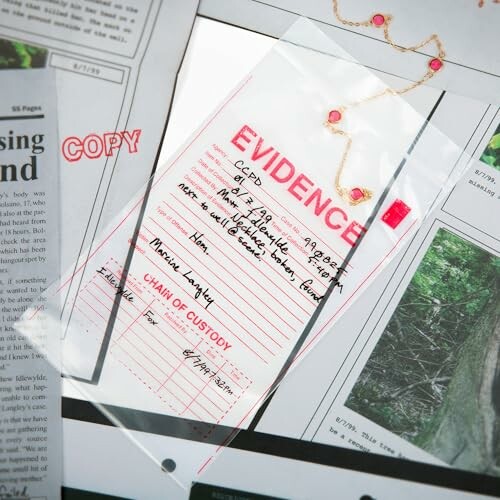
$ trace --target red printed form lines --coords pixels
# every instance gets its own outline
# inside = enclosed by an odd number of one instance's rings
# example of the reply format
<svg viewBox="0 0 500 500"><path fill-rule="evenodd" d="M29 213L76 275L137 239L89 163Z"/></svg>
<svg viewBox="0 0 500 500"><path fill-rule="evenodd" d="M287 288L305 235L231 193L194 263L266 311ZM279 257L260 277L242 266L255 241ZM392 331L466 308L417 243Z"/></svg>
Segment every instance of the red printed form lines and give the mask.
<svg viewBox="0 0 500 500"><path fill-rule="evenodd" d="M292 310L288 310L283 304L282 308L286 311L280 315L276 312L276 308L271 307L266 301L261 298L259 293L255 293L255 300L265 307L268 313L272 313L274 322L277 320L286 325L293 331L296 330L297 326L293 326L288 322L291 316L298 321L302 321L296 316ZM235 282L244 287L249 285L246 285L226 267L220 262L222 261L212 256L212 263L217 265L221 272L227 272ZM243 269L234 262L230 260L226 253L216 246L211 239L205 235L205 237L209 244L218 250L222 259L226 259L237 267L243 271ZM165 202L163 203L180 219L194 230L195 230L194 226L176 209L171 205ZM262 313L256 308L253 310L266 321L269 323L274 324L264 315L267 313ZM266 293L269 291L254 280L255 284L261 287L261 290ZM268 294L269 299L276 300L276 297L272 294ZM182 206L194 215L193 212L184 205ZM280 333L288 339L280 330ZM281 302L277 302L281 305Z"/></svg>
<svg viewBox="0 0 500 500"><path fill-rule="evenodd" d="M253 172L230 161L225 153L213 144L214 151L207 151L198 162L201 166L194 167L184 177L188 184L181 183L176 193L171 194L176 203L163 200L164 204L194 230L193 222L185 217L186 211L210 230L210 234L215 233L218 241L222 241L240 254L245 252L235 240L240 241L242 236L233 238L229 236L243 235L257 244L261 241L266 241L262 256L267 252L268 258L259 258L260 270L255 265L255 260L248 263L261 272L270 285L276 287L278 282L285 283L280 289L281 295L287 297L295 309L300 309L310 317L332 282L342 290L343 286L338 279L340 273L348 272L339 266L337 258L333 257L326 252L342 257L327 244L321 251L317 247L319 243L311 238L300 237L298 226L304 228L302 234L312 235L324 244L313 232L295 217L272 195L262 185L261 179ZM209 207L217 209L209 215L218 212L215 227L228 229L221 234L199 216ZM236 171L233 175L224 168L223 161L227 161ZM288 220L288 215L297 223L294 227ZM196 193L203 193L202 201ZM267 201L262 203L261 193ZM258 185L260 196L255 194ZM298 301L292 295L300 295ZM302 243L296 240L297 237L303 239Z"/></svg>
<svg viewBox="0 0 500 500"><path fill-rule="evenodd" d="M307 275L308 278L316 278L312 271L304 266L302 262L298 259L291 253L286 256L294 261ZM272 267L270 263L266 261L267 266L276 274L282 279L286 281L286 279L279 271ZM263 202L247 187L245 187L245 190L252 195L253 199L263 205ZM227 175L232 179L234 176L224 169L220 170ZM329 285L328 283L321 283L324 288L323 293L325 292ZM316 304L310 299L307 301L314 306ZM266 194L275 202L277 201L267 193ZM302 280L302 279L298 273L295 273L298 278ZM312 287L311 287L315 292L319 294L319 292ZM242 214L241 210L237 211ZM261 186L262 190L265 191ZM285 208L281 206L281 204L280 207Z"/></svg>
<svg viewBox="0 0 500 500"><path fill-rule="evenodd" d="M218 312L223 314L230 320L237 324L240 329L244 330L246 334L250 336L258 344L265 350L272 355L275 353L256 337L252 334L253 333L240 323L230 314L223 308L217 305ZM225 295L211 284L205 277L204 281L211 286L211 288L217 292L241 314L247 318L255 327L259 329L262 334L266 336L278 346L282 347L275 339L270 336L263 330L229 299L229 297ZM154 236L154 232L150 230L143 224L140 229L144 229ZM176 257L188 267L190 267L183 258L178 255ZM164 231L165 231L154 219L150 219L156 224ZM169 235L173 241L178 241L171 235ZM170 249L168 245L164 243L165 248Z"/></svg>
<svg viewBox="0 0 500 500"><path fill-rule="evenodd" d="M212 288L220 293L224 298L265 336L281 348L283 346L256 323L239 307L229 298L229 294L225 293L224 294L214 286L212 284L206 277L205 280ZM151 221L174 241L183 251L183 255L189 254L196 261L196 256L184 245L176 238L165 230L157 221L151 217L149 217ZM229 293L237 296L244 301L246 300L226 281L219 278L208 266L205 271L209 273L218 281L218 286L227 287L230 291ZM270 322L256 309L254 309L255 313L259 315L261 319L265 321L269 326L277 331L281 335L287 339L290 338L274 324ZM249 335L253 337L252 333L247 330L242 325L238 323L240 327L244 329ZM143 224L142 227L152 234L155 234ZM220 312L227 315L227 312L222 308ZM177 257L182 261L186 263L181 257ZM262 345L262 343L257 339L255 340ZM168 249L169 247L165 244Z"/></svg>
<svg viewBox="0 0 500 500"><path fill-rule="evenodd" d="M104 332L109 320L115 298L116 297L111 295L99 285L95 282L100 279L98 275L94 275L90 281L80 290L78 300L81 301L80 306L81 311L83 304L88 311L91 311L90 315L96 320L98 315L102 320L99 331ZM127 324L119 315L117 318L119 322L125 325ZM102 285L110 287L110 283L106 284ZM130 315L129 311L125 309L123 310Z"/></svg>
<svg viewBox="0 0 500 500"><path fill-rule="evenodd" d="M80 292L75 310L87 327L86 334L110 335L109 358L102 371L103 381L121 384L121 378L109 379L112 369L130 386L129 401L143 402L150 394L159 408L169 408L170 413L216 424L222 421L232 426L250 413L266 393L330 284L340 273L336 266L348 245L354 246L354 238L363 228L354 220L335 244L318 229L322 223L333 230L332 214L338 214L338 207L326 208L331 201L327 192L319 189L295 212L289 192L294 196L304 187L299 182L285 192L284 180L273 177L279 184L260 179L261 171L256 162L274 148L263 149L262 140L240 161L259 183L227 158L226 145L231 156L238 154L231 143L244 153L248 136L241 133L233 138L233 127L241 126L238 107L221 114L223 108L247 85L248 79L197 133L168 168L162 169L152 185L144 213L140 200L134 200L121 221L95 248L62 286L66 287L77 273L86 268L90 274L93 261L105 262L109 255L122 255L131 235L129 219L141 211L143 224L134 245L136 251L126 272L116 260L110 258L104 267L95 271ZM134 392L133 380L150 392ZM112 335L106 328L116 308ZM244 192L252 201L237 197ZM235 232L227 231L234 222ZM324 263L331 265L326 273ZM121 307L116 307L117 296Z"/></svg>
<svg viewBox="0 0 500 500"><path fill-rule="evenodd" d="M158 397L163 400L168 400L179 415L184 414L187 410L197 418L208 421L220 421L225 413L233 406L235 399L241 396L249 387L250 381L245 377L246 386L242 386L233 380L230 374L214 362L213 367L230 382L232 389L232 395L227 395L214 386L208 377L204 377L202 372L190 369L185 359L173 354L163 343L168 336L164 334L161 338L146 328L140 333L135 332L135 326L113 349L113 355L126 365L132 367L135 373L142 373L141 377L146 380L147 384ZM200 341L192 347L208 358L210 354L210 347L207 343ZM145 339L155 337L157 344L150 343ZM169 356L172 361L177 364L167 364L165 356ZM133 340L129 335L132 331L137 338ZM119 348L126 358L114 349ZM221 358L222 366L228 363Z"/></svg>
<svg viewBox="0 0 500 500"><path fill-rule="evenodd" d="M331 248L329 244L328 244L315 233L311 231L311 229L307 227L298 219L285 207L274 197L263 188L263 192L267 194L270 198L286 212L289 216L293 218L295 222L299 224L306 230L310 233L327 248L338 257L341 261L345 261L345 257L339 254L335 249ZM353 267L349 262L348 267L352 269Z"/></svg>
<svg viewBox="0 0 500 500"><path fill-rule="evenodd" d="M303 230L313 235L315 239L321 242L331 253L336 255L342 263L346 258L341 255L321 238L308 227L307 227L280 202L262 186L260 186L262 193L266 195L272 203L276 205L292 219L293 219L295 223L302 227ZM306 268L302 263L291 254L290 257L292 259L310 275L316 277L318 276L312 274L311 270ZM245 190L252 195L253 198L263 204L265 204L257 197L252 189L245 185ZM224 168L220 170L232 179L234 176ZM226 160L233 168L235 164L227 159ZM348 268L353 269L352 265L348 263ZM329 283L324 284L328 289ZM264 205L268 206L268 203Z"/></svg>
<svg viewBox="0 0 500 500"><path fill-rule="evenodd" d="M155 318L162 318L162 309L169 306L158 297L135 277L129 273L124 288L144 292L135 296L140 303L128 302L123 299L116 319L124 326L115 330L109 353L122 364L160 399L179 415L189 413L199 420L220 422L251 384L251 380L244 376L220 354L216 354L208 343L196 335L189 339L183 332L191 326L177 315L177 322L182 325L183 333L160 321L154 326L144 320L147 311ZM78 312L83 315L101 331L107 323L115 297L109 293L113 290L113 285L100 274L95 274L80 293L88 295L88 300L81 296L82 303L88 306L88 312L79 307ZM206 362L201 362L193 369L182 355L186 348L193 348L212 363L214 372L228 382L231 394L222 390L213 383L212 379L196 368L202 367L206 372ZM118 279L123 275L117 261L112 260L105 269ZM103 310L98 312L93 305L98 302ZM100 326L94 321L99 318L103 319Z"/></svg>
<svg viewBox="0 0 500 500"><path fill-rule="evenodd" d="M268 363L268 361L245 341L243 338L235 333L234 329L230 329L221 319L213 315L211 311L207 310L206 313L214 319L218 323L227 331L229 332L254 354L265 363ZM188 298L192 298L185 289L177 281L172 278L154 261L149 257L145 255L144 257L161 273L165 276L166 279L171 281L176 284L177 287L184 292L184 293ZM268 348L265 349L269 350Z"/></svg>
<svg viewBox="0 0 500 500"><path fill-rule="evenodd" d="M251 267L257 271L257 276L260 275L265 278L268 283L260 283L252 277L252 281L258 284L261 290L265 292L268 297L278 303L285 310L285 314L292 316L304 323L305 318L298 318L293 311L294 308L298 308L309 317L313 311L309 311L302 306L299 302L291 297L283 288L279 289L281 293L289 299L293 304L286 305L282 303L274 293L274 289L277 287L276 283L255 266L255 264L250 262ZM197 215L181 200L172 193L172 197L178 205L184 208L203 223L214 235L219 237L224 243L228 243L220 237L217 232ZM238 265L238 263L232 258L228 256L226 252L222 251L220 246L214 245L224 256L228 264L234 265L240 269L245 273L246 271ZM237 254L236 259L240 259L244 256L232 246L229 247ZM163 202L171 209L172 207L167 202Z"/></svg>
<svg viewBox="0 0 500 500"><path fill-rule="evenodd" d="M286 317L292 317L302 323L304 319L299 318L294 311L294 310L282 303L275 294L271 293L268 288L254 278L253 276L249 275L249 279L259 288L259 293L262 292L266 295L266 299L270 302L274 302L280 306L284 311L283 315ZM228 256L226 252L217 247L209 237L206 237L209 242L221 253L223 262L225 260L236 267L245 274L245 271L240 265ZM258 293L256 293L255 298L269 309L268 310L277 315L279 320L286 324L292 329L295 328L286 322L285 318L278 314L275 308L270 307L268 303L262 299L260 297ZM173 197L176 202L195 217L196 215L186 204L174 196ZM234 279L241 283L233 274L217 260L214 257L214 262L220 266L224 272L228 272ZM178 216L185 221L187 220L171 205L165 201L163 203ZM202 221L205 227L211 229L209 225ZM235 250L240 258L241 254ZM217 237L216 232L214 237Z"/></svg>

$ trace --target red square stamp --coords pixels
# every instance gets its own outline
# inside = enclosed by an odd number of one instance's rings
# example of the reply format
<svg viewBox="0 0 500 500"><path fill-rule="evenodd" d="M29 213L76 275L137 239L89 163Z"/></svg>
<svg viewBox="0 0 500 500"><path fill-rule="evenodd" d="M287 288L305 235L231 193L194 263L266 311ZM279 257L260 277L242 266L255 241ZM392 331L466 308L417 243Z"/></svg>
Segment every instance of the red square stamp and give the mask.
<svg viewBox="0 0 500 500"><path fill-rule="evenodd" d="M407 205L400 199L396 199L388 208L381 218L383 222L384 222L392 228L395 229L408 214L412 209Z"/></svg>

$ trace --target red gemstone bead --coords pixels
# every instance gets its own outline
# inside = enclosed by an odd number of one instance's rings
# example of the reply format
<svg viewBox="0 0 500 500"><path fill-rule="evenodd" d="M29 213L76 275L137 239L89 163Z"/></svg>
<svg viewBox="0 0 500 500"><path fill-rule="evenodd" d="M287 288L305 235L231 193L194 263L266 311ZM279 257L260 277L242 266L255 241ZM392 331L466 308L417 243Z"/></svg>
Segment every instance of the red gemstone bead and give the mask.
<svg viewBox="0 0 500 500"><path fill-rule="evenodd" d="M330 111L328 116L328 120L330 123L334 123L339 122L342 118L342 114L337 110L334 110Z"/></svg>
<svg viewBox="0 0 500 500"><path fill-rule="evenodd" d="M359 188L352 188L350 192L350 196L353 201L358 201L364 197L364 195L363 191Z"/></svg>
<svg viewBox="0 0 500 500"><path fill-rule="evenodd" d="M434 71L438 71L442 68L443 64L443 63L440 59L436 58L432 58L434 59L430 60L429 65L430 69Z"/></svg>
<svg viewBox="0 0 500 500"><path fill-rule="evenodd" d="M375 14L372 18L372 20L371 21L374 26L379 27L385 24L385 17L381 14Z"/></svg>

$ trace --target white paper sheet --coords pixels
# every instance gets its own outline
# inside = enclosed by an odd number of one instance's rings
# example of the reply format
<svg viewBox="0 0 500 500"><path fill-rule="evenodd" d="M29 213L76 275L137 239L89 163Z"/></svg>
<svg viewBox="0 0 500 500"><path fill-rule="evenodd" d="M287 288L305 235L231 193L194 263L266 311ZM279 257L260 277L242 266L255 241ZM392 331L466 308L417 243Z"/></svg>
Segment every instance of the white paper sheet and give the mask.
<svg viewBox="0 0 500 500"><path fill-rule="evenodd" d="M58 498L62 482L62 420L60 416L61 381L57 368L50 365L36 349L23 337L16 334L13 324L58 275L60 250L59 229L60 192L57 141L57 112L55 78L53 71L48 69L18 69L1 70L2 96L0 106L0 416L0 498Z"/></svg>
<svg viewBox="0 0 500 500"><path fill-rule="evenodd" d="M106 224L150 177L166 123L177 72L187 43L198 2L194 0L149 0L137 3L112 1L100 6L90 1L68 2L54 6L37 5L24 0L14 3L1 1L0 38L23 41L48 49L47 64L56 69L59 110L59 131L61 154L62 214L61 228L62 240L61 268L65 270L93 240L99 228ZM79 161L71 162L65 159L62 146L67 138L72 137L82 140L90 134L102 134L125 131L141 130L136 153L130 153L128 148L115 149L109 156L103 154L91 159L84 156Z"/></svg>

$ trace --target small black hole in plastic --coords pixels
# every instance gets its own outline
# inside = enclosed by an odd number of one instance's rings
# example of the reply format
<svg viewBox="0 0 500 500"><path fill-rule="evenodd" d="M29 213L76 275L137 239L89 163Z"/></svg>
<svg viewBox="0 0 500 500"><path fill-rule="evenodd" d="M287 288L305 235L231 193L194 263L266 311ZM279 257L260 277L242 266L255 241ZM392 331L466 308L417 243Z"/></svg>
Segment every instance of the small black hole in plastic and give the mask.
<svg viewBox="0 0 500 500"><path fill-rule="evenodd" d="M360 497L360 500L375 500L372 496L368 495L364 495Z"/></svg>
<svg viewBox="0 0 500 500"><path fill-rule="evenodd" d="M170 459L164 459L161 465L162 470L165 472L171 473L175 471L176 467L176 463L174 460Z"/></svg>

